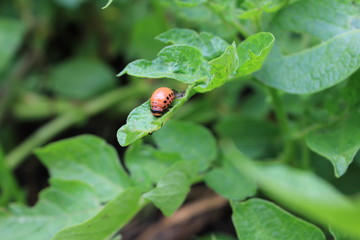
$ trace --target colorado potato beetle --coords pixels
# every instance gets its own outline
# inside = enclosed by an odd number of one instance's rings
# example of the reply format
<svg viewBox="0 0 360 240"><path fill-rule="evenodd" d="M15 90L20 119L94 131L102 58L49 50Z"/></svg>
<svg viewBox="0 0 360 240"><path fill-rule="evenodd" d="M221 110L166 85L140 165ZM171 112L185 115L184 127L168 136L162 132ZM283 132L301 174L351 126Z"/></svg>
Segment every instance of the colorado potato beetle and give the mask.
<svg viewBox="0 0 360 240"><path fill-rule="evenodd" d="M175 98L175 94L173 90L169 88L165 87L161 87L161 88L156 89L153 93L150 99L150 104L152 115L156 117L159 117L163 115L169 107L172 102L173 102Z"/></svg>

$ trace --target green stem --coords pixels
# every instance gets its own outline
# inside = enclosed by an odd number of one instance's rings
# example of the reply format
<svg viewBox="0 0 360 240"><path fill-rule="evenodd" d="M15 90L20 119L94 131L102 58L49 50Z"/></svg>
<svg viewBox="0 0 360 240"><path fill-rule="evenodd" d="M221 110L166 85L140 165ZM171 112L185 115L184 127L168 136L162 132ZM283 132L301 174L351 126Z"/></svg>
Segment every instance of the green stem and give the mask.
<svg viewBox="0 0 360 240"><path fill-rule="evenodd" d="M258 32L261 32L262 30L261 24L262 12L259 12L259 13L255 15L255 19L254 20L256 28L257 33Z"/></svg>
<svg viewBox="0 0 360 240"><path fill-rule="evenodd" d="M284 151L282 155L280 156L280 160L284 162L289 162L291 159L293 152L294 148L294 144L290 137L290 130L287 116L284 109L278 90L268 87L270 95L271 95L274 108L277 120L282 133L284 144Z"/></svg>
<svg viewBox="0 0 360 240"><path fill-rule="evenodd" d="M306 169L310 169L310 154L309 149L306 143L305 139L303 139L303 141L301 143L301 157L300 161L301 160L300 164L302 168Z"/></svg>
<svg viewBox="0 0 360 240"><path fill-rule="evenodd" d="M91 116L102 111L116 103L120 103L124 100L142 95L147 89L147 85L144 84L140 85L132 85L111 91L89 102L84 105L72 110L57 117L37 130L27 139L5 157L6 162L10 169L14 169L37 147L42 145L61 132L69 127L85 120Z"/></svg>

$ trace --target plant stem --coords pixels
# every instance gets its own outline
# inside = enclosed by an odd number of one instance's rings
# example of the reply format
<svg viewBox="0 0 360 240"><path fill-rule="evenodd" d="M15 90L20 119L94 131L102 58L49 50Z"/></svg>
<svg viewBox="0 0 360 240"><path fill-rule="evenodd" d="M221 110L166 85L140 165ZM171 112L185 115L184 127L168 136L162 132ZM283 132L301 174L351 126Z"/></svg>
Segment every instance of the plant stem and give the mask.
<svg viewBox="0 0 360 240"><path fill-rule="evenodd" d="M281 162L289 162L291 159L293 152L294 148L294 144L290 137L290 131L289 126L288 119L283 106L278 90L274 89L275 88L268 87L270 95L271 95L274 108L277 120L282 133L284 144L284 149L283 153L280 157Z"/></svg>
<svg viewBox="0 0 360 240"><path fill-rule="evenodd" d="M79 107L57 117L48 123L38 129L22 143L5 157L6 162L10 169L14 169L37 147L41 146L62 131L75 124L83 121L93 115L102 111L116 103L121 103L121 101L141 95L147 90L147 85L145 84L140 85L135 84L125 87L108 92L101 96Z"/></svg>
<svg viewBox="0 0 360 240"><path fill-rule="evenodd" d="M310 154L309 149L306 143L305 139L303 139L303 141L301 143L301 157L300 161L301 160L300 164L302 168L307 169L311 168L310 167Z"/></svg>

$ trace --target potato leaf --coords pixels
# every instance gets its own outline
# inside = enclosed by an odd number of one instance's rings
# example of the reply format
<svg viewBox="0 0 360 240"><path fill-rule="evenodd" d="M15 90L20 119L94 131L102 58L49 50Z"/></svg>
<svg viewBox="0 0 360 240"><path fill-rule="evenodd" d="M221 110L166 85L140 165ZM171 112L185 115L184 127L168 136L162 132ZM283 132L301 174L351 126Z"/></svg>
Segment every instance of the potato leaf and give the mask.
<svg viewBox="0 0 360 240"><path fill-rule="evenodd" d="M141 140L135 142L126 150L125 157L125 162L126 166L129 170L131 178L141 187L146 191L150 190L159 180L163 174L167 171L170 166L177 161L182 160L181 154L177 153L162 151L151 146L150 145L142 144Z"/></svg>
<svg viewBox="0 0 360 240"><path fill-rule="evenodd" d="M159 52L158 57L152 61L144 60L137 60L127 65L124 70L120 72L117 76L121 76L126 73L130 75L138 77L157 78L171 78L179 81L188 84L203 80L209 77L208 71L209 67L207 63L198 49L188 45L173 45L164 48Z"/></svg>
<svg viewBox="0 0 360 240"><path fill-rule="evenodd" d="M163 33L155 38L165 43L176 44L184 44L192 46L199 49L202 53L202 54L206 59L210 60L221 55L229 45L226 41L219 37L213 35L209 33L205 32L198 33L192 30L188 29L178 29L174 28L176 29L171 29Z"/></svg>
<svg viewBox="0 0 360 240"><path fill-rule="evenodd" d="M254 195L257 189L256 183L254 181L235 169L229 162L225 162L223 166L214 168L205 175L205 181L208 186L216 192L224 197L228 199L235 200L241 200Z"/></svg>
<svg viewBox="0 0 360 240"><path fill-rule="evenodd" d="M131 183L120 163L114 149L97 137L86 135L56 142L37 151L40 158L50 171L50 187L41 192L40 199L36 205L31 208L20 205L11 205L8 211L0 213L0 231L2 240L11 240L26 239L30 240L51 239L60 231L66 227L70 227L59 235L65 234L66 239L107 239L129 220L139 209L140 194L138 190L126 189ZM87 224L81 225L85 220L90 225L95 224L103 226L91 232ZM90 233L98 238L89 238ZM65 239L59 236L54 239ZM120 218L118 213L123 213ZM112 211L115 207L118 211Z"/></svg>
<svg viewBox="0 0 360 240"><path fill-rule="evenodd" d="M237 48L238 57L239 65L236 75L241 76L247 75L259 70L261 68L273 45L276 38L270 33L264 32L260 32L249 37L239 44Z"/></svg>
<svg viewBox="0 0 360 240"><path fill-rule="evenodd" d="M232 201L231 204L233 210L233 214L232 218L238 237L244 240L262 239L273 240L304 240L308 239L315 240L324 240L325 237L321 230L315 226L300 219L292 215L271 202L259 199L253 199L243 202L238 202Z"/></svg>
<svg viewBox="0 0 360 240"><path fill-rule="evenodd" d="M280 163L257 164L237 150L235 146L230 142L225 141L222 145L226 159L235 165L236 169L249 177L251 177L258 183L259 187L273 199L279 202L288 208L294 211L326 226L330 224L334 227L344 232L360 237L360 229L356 227L360 225L360 205L356 205L345 196L339 192L332 186L311 172L293 168Z"/></svg>
<svg viewBox="0 0 360 240"><path fill-rule="evenodd" d="M282 10L274 21L270 30L274 32L280 43L281 41L281 36L288 31L306 33L318 38L322 41L320 44L288 56L283 55L280 50L280 46L275 46L263 67L256 75L260 80L266 84L290 93L303 94L318 92L341 82L347 78L360 67L360 40L359 19L359 8L355 5L335 0L322 0L318 1L304 0L296 3Z"/></svg>
<svg viewBox="0 0 360 240"><path fill-rule="evenodd" d="M330 160L334 167L336 177L339 177L345 174L346 170L353 160L353 159L360 148L360 143L358 139L360 139L360 114L354 112L344 119L330 126L322 128L318 130L311 132L307 137L307 144L310 149L323 156Z"/></svg>
<svg viewBox="0 0 360 240"><path fill-rule="evenodd" d="M239 64L238 61L238 57L236 51L236 46L234 42L231 46L227 47L223 54L219 57L214 59L209 62L210 68L211 78L205 82L198 85L194 88L195 91L203 93L204 92L210 91L216 88L222 86L230 78L234 76Z"/></svg>
<svg viewBox="0 0 360 240"><path fill-rule="evenodd" d="M72 226L64 229L57 234L53 239L56 240L61 240L65 239L70 240L93 240L108 239L108 237L113 236L117 232L119 228L123 227L141 208L142 204L140 204L141 197L139 189L134 188L129 188L122 192L114 199L104 206L102 210L95 216L87 221L78 225Z"/></svg>
<svg viewBox="0 0 360 240"><path fill-rule="evenodd" d="M170 152L177 153L186 161L192 161L194 170L199 171L207 169L215 158L217 154L217 149L216 142L214 137L209 130L202 126L189 122L183 122L171 121L159 131L153 134L154 139L159 148L164 151Z"/></svg>
<svg viewBox="0 0 360 240"><path fill-rule="evenodd" d="M190 186L194 177L194 169L191 162L180 161L182 162L175 163L164 175L159 181L156 188L144 194L145 198L153 202L162 212L165 216L169 216L173 214L176 209L183 203L187 194L190 190Z"/></svg>

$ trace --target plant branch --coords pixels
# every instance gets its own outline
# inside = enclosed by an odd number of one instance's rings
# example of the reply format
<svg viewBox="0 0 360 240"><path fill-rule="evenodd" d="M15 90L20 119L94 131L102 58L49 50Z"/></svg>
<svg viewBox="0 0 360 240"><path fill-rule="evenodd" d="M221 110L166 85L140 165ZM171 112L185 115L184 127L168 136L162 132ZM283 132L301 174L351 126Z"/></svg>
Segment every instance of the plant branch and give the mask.
<svg viewBox="0 0 360 240"><path fill-rule="evenodd" d="M6 156L6 162L10 169L14 169L37 147L42 145L64 130L71 126L83 121L92 116L102 111L116 103L120 103L124 100L142 95L147 89L147 85L143 84L140 85L135 84L125 87L108 92L101 96L79 107L61 115L60 115L48 123L38 129L28 138L16 148Z"/></svg>

